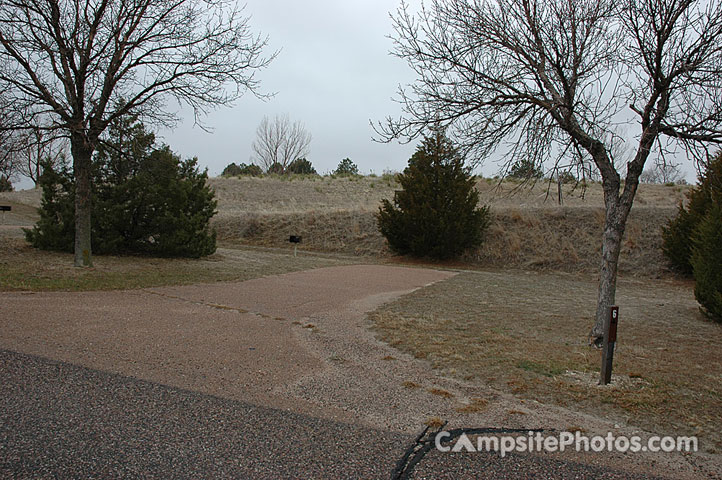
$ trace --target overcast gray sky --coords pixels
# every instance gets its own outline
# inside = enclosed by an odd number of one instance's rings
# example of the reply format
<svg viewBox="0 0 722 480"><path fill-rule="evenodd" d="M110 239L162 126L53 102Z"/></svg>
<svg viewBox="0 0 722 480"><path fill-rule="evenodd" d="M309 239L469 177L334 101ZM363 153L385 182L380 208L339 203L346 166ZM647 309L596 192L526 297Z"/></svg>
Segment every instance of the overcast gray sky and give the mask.
<svg viewBox="0 0 722 480"><path fill-rule="evenodd" d="M259 75L262 93L277 93L273 98L263 101L248 93L231 108L220 108L204 119L204 124L213 130L209 133L194 125L190 111L174 129L159 132L161 139L184 157L198 156L201 166L208 167L210 176L218 176L228 163L250 163L256 130L263 117L288 114L292 121L301 121L312 136L308 158L320 174L331 172L342 159L347 157L357 164L361 173L381 173L385 170L400 171L404 169L418 142L407 145L377 143L372 140L374 133L369 121L380 121L389 115L398 116L402 110L394 100L399 84L406 85L414 82L415 76L404 60L391 56L393 27L389 14L395 13L401 0L247 0L245 12L253 31L269 37L268 54L278 50L280 55ZM489 177L498 173L501 154L495 154L481 166L481 173ZM688 181L695 182L694 166L689 162L680 160ZM407 0L411 11L418 11L423 0ZM630 131L637 131L636 124Z"/></svg>
<svg viewBox="0 0 722 480"><path fill-rule="evenodd" d="M253 31L269 37L268 54L278 50L280 55L259 76L262 92L277 94L265 102L248 93L232 107L220 108L204 118L204 124L213 130L209 133L194 125L190 111L183 115L184 120L173 129L158 132L160 139L185 158L197 156L202 167L208 167L210 176L218 176L228 163L249 163L257 126L265 116L288 114L292 121L301 121L313 136L308 157L320 174L331 172L342 159L347 157L357 164L362 174L403 170L416 145L380 144L373 141L374 132L369 123L400 114L400 106L392 100L399 84L409 84L416 78L404 61L388 54L393 45L388 37L393 31L389 14L398 8L401 0L248 0L245 12ZM499 169L495 160L487 160L481 173L494 176ZM691 162L683 162L688 182L695 179ZM419 8L422 0L408 0L412 11ZM29 188L33 184L26 179L15 188Z"/></svg>
<svg viewBox="0 0 722 480"><path fill-rule="evenodd" d="M388 55L393 43L386 37L393 32L389 13L398 7L400 0L308 0L303 2L284 0L248 0L245 13L251 16L250 24L253 30L269 36L269 52L280 50L278 57L260 75L262 92L277 92L270 100L262 101L249 94L240 99L233 108L221 108L205 118L204 124L214 130L207 134L194 124L190 115L185 115L186 120L173 129L159 132L162 140L183 157L198 156L201 164L208 167L210 175L215 176L229 163L249 162L257 127L264 116L288 114L291 120L300 120L313 136L308 157L320 174L333 170L341 159L348 157L358 165L361 172L381 174L385 169L403 170L414 149L414 145L379 144L372 141L373 132L368 120L381 120L388 115L400 113L399 106L392 99L399 83L406 84L413 80L413 73L402 60Z"/></svg>

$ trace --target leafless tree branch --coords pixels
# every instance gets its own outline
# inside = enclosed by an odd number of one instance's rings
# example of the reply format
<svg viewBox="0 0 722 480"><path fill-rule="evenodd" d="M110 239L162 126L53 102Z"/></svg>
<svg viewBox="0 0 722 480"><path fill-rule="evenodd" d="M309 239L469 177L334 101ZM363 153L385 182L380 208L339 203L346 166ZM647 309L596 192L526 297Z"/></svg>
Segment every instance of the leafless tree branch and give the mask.
<svg viewBox="0 0 722 480"><path fill-rule="evenodd" d="M504 146L509 164L522 155L538 166L546 163L576 165L583 173L602 177L606 212L598 306L592 336L596 340L615 294L617 265L622 236L646 160L653 153L662 157L671 141L692 158L704 162L711 146L722 144L722 8L718 0L432 0L415 15L404 2L393 16L393 54L407 62L417 75L416 82L399 88L397 99L404 113L374 125L380 141L411 141L433 125L442 124L477 160Z"/></svg>
<svg viewBox="0 0 722 480"><path fill-rule="evenodd" d="M311 140L311 134L307 132L300 121L291 123L288 115L274 117L272 121L265 116L257 128L257 136L251 147L254 153L254 160L267 172L277 168L283 173L290 163L299 158L303 158L308 155L309 147Z"/></svg>
<svg viewBox="0 0 722 480"><path fill-rule="evenodd" d="M170 124L178 119L164 107L167 101L173 99L192 108L197 122L210 109L231 104L247 91L261 97L256 72L268 65L275 55L262 56L268 40L251 32L248 18L233 0L18 0L0 0L0 89L16 111L23 112L9 128L34 130L38 128L62 130L70 140L76 186L76 265L90 264L90 160L101 135L112 121L127 114L140 115L144 121Z"/></svg>

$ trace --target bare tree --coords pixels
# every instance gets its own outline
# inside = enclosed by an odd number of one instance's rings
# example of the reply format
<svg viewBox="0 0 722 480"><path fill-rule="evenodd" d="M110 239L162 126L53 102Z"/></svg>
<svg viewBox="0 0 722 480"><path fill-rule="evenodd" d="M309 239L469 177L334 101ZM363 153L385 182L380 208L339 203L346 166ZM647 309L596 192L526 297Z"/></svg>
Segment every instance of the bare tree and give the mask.
<svg viewBox="0 0 722 480"><path fill-rule="evenodd" d="M16 161L17 173L31 179L36 187L43 172L44 165L49 165L54 167L65 161L67 149L67 142L65 138L58 136L56 131L47 131L40 127L35 127L31 130L27 131L16 131L20 138L20 145L16 153Z"/></svg>
<svg viewBox="0 0 722 480"><path fill-rule="evenodd" d="M31 179L36 187L45 165L55 166L65 161L67 149L67 142L65 138L58 136L56 131L47 131L39 127L34 127L30 129L5 129L0 128L0 171L3 177L9 179L23 176Z"/></svg>
<svg viewBox="0 0 722 480"><path fill-rule="evenodd" d="M23 135L12 129L11 125L15 124L19 113L8 101L7 91L0 89L0 180L9 183L17 176L19 163L18 158L23 145Z"/></svg>
<svg viewBox="0 0 722 480"><path fill-rule="evenodd" d="M11 190L12 188L12 182L17 174L16 156L10 151L5 148L7 144L4 140L0 140L0 191Z"/></svg>
<svg viewBox="0 0 722 480"><path fill-rule="evenodd" d="M0 181L11 182L17 173L17 153L15 149L15 139L7 132L0 131Z"/></svg>
<svg viewBox="0 0 722 480"><path fill-rule="evenodd" d="M677 183L683 179L679 163L667 162L664 158L655 160L652 166L644 170L640 176L640 183L664 184L673 183Z"/></svg>
<svg viewBox="0 0 722 480"><path fill-rule="evenodd" d="M101 135L112 121L131 112L142 115L145 120L171 123L178 118L165 112L164 102L171 98L192 108L197 120L210 108L230 103L249 90L255 93L258 84L253 74L271 60L261 55L267 40L251 34L247 19L232 0L89 0L80 2L71 0L0 0L0 89L9 92L11 104L24 113L15 128L26 128L40 125L36 118L48 116L53 122L42 128L62 131L70 140L75 186L75 266L91 266L90 172L91 158Z"/></svg>
<svg viewBox="0 0 722 480"><path fill-rule="evenodd" d="M718 0L433 0L416 15L404 3L394 16L394 54L406 60L419 77L413 84L400 88L399 99L405 112L397 119L390 118L376 128L383 140L412 140L431 124L453 125L458 141L480 158L509 141L512 153L536 159L538 164L565 158L594 164L602 177L605 213L598 300L591 340L599 344L608 310L615 300L617 272L622 237L644 165L651 152L663 153L676 144L697 160L705 159L709 145L722 142L722 10ZM624 142L631 145L624 183L614 161L613 145Z"/></svg>
<svg viewBox="0 0 722 480"><path fill-rule="evenodd" d="M285 172L290 163L299 158L304 158L308 155L311 136L299 120L291 123L288 115L275 116L272 122L265 116L257 128L257 137L252 146L255 161L268 172L277 169L281 172Z"/></svg>

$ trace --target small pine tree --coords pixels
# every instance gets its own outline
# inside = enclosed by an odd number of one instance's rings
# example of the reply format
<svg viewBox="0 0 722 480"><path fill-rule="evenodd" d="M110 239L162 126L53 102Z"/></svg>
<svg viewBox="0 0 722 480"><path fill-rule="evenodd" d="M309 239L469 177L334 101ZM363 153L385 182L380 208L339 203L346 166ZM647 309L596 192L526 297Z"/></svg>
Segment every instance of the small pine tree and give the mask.
<svg viewBox="0 0 722 480"><path fill-rule="evenodd" d="M282 164L278 162L274 163L268 167L267 172L270 175L282 175L286 172Z"/></svg>
<svg viewBox="0 0 722 480"><path fill-rule="evenodd" d="M291 174L306 175L316 175L317 173L311 162L304 158L298 158L289 164L286 171Z"/></svg>
<svg viewBox="0 0 722 480"><path fill-rule="evenodd" d="M8 177L4 176L0 176L0 192L9 192L13 191L13 187L12 183Z"/></svg>
<svg viewBox="0 0 722 480"><path fill-rule="evenodd" d="M75 212L74 203L74 184L72 176L66 163L61 163L56 171L52 165L45 163L43 167L42 173L38 180L38 185L42 190L41 206L39 210L40 218L33 228L24 230L28 242L35 247L44 250L49 250L69 252L73 252L75 229L74 216Z"/></svg>
<svg viewBox="0 0 722 480"><path fill-rule="evenodd" d="M348 158L344 158L344 159L340 161L334 173L335 175L344 176L353 176L358 175L359 171L358 170L358 166L354 163Z"/></svg>
<svg viewBox="0 0 722 480"><path fill-rule="evenodd" d="M544 174L543 170L538 166L537 166L533 160L526 158L521 158L514 163L509 170L508 177L520 180L533 180L543 178Z"/></svg>
<svg viewBox="0 0 722 480"><path fill-rule="evenodd" d="M557 182L564 184L573 184L578 182L577 178L575 176L572 172L568 171L561 171L563 172L558 172L556 178Z"/></svg>
<svg viewBox="0 0 722 480"><path fill-rule="evenodd" d="M710 161L699 178L698 186L687 192L687 206L680 204L677 216L670 220L662 230L662 237L663 241L662 250L674 270L690 276L693 272L691 260L692 249L694 244L693 234L702 220L713 204L722 202L722 150Z"/></svg>
<svg viewBox="0 0 722 480"><path fill-rule="evenodd" d="M242 174L242 168L234 162L232 162L232 163L226 166L223 171L222 170L221 176L226 177L231 177L238 176Z"/></svg>
<svg viewBox="0 0 722 480"><path fill-rule="evenodd" d="M254 164L248 164L242 163L238 165L234 163L232 163L226 166L220 176L226 177L245 176L262 176L263 172L261 168Z"/></svg>
<svg viewBox="0 0 722 480"><path fill-rule="evenodd" d="M93 164L92 249L98 253L144 253L162 256L200 257L214 253L216 246L216 237L209 227L210 218L214 215L216 204L213 191L207 185L207 172L198 171L196 159L183 161L166 146L156 148L154 135L148 132L135 117L119 119L108 131L112 136L99 149ZM26 238L34 247L72 252L74 241L74 194L72 174L64 164L58 172L50 165L46 165L40 180L43 196L39 221L32 230L26 230Z"/></svg>
<svg viewBox="0 0 722 480"><path fill-rule="evenodd" d="M669 221L667 225L662 228L662 235L663 241L662 250L673 270L684 275L691 276L693 272L691 261L692 234L707 208L704 206L701 212L697 210L687 209L680 203L677 216Z"/></svg>
<svg viewBox="0 0 722 480"><path fill-rule="evenodd" d="M239 175L244 176L259 177L263 175L262 168L255 164L248 164L242 163L238 166L240 170Z"/></svg>
<svg viewBox="0 0 722 480"><path fill-rule="evenodd" d="M722 323L722 207L721 203L714 203L697 227L694 233L694 246L692 250L691 260L695 281L695 297L700 304L701 311L712 320Z"/></svg>
<svg viewBox="0 0 722 480"><path fill-rule="evenodd" d="M397 178L403 189L395 194L393 203L388 200L383 201L377 216L379 230L386 238L391 249L399 253L443 259L456 257L467 249L479 246L490 221L488 207L478 208L478 193L474 187L474 179L459 152L441 129L437 129L429 136L425 137L408 163L408 167Z"/></svg>

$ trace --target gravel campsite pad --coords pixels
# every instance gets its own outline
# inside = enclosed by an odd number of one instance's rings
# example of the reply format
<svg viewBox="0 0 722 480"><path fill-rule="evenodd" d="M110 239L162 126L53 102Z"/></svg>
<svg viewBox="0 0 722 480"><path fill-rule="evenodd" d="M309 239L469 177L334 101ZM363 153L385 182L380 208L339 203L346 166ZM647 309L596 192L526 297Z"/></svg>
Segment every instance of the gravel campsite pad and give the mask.
<svg viewBox="0 0 722 480"><path fill-rule="evenodd" d="M454 427L483 426L563 429L571 425L584 425L588 432L632 432L599 419L503 394L484 385L446 377L425 362L378 340L372 330L368 313L402 296L456 277L454 272L381 265L355 265L329 267L234 282L116 291L80 292L0 292L0 343L4 406L0 470L24 476L97 472L106 455L117 468L120 456L137 454L146 462L116 472L163 475L148 468L167 464L170 444L202 457L197 449L239 448L231 437L220 440L205 424L197 442L184 437L206 413L231 431L234 407L279 431L255 430L236 439L265 446L292 431L316 445L315 453L326 451L328 458L315 458L314 466L297 470L314 477L338 478L343 446L355 452L346 462L364 459L350 474L385 479L401 453L429 419L442 418ZM566 472L584 478L599 478L602 471L610 472L605 478L633 478L641 472L673 472L677 478L695 478L695 467L675 456L657 457L573 453L552 458L525 456L490 463L497 473L511 465L516 473L534 471L546 477L551 471L563 478L563 462L585 463ZM274 444L272 458L244 450L246 457L217 472L281 472L300 457L280 455L284 447ZM478 472L482 458L472 455L456 460L434 453L421 471L457 471ZM57 463L78 461L69 451L86 448L95 441L102 445L102 456L69 470ZM136 450L125 448L127 428L146 435L137 440ZM36 450L43 441L53 445L47 460L38 459ZM163 418L156 434L147 433L155 411ZM321 439L302 433L308 428L326 432ZM174 425L179 433L166 438L163 432ZM373 433L378 432L379 446L371 448ZM289 436L290 448L302 448ZM328 435L331 431L345 432L337 438ZM186 416L182 409L198 406ZM337 446L323 450L324 441ZM86 411L77 402L89 402Z"/></svg>

